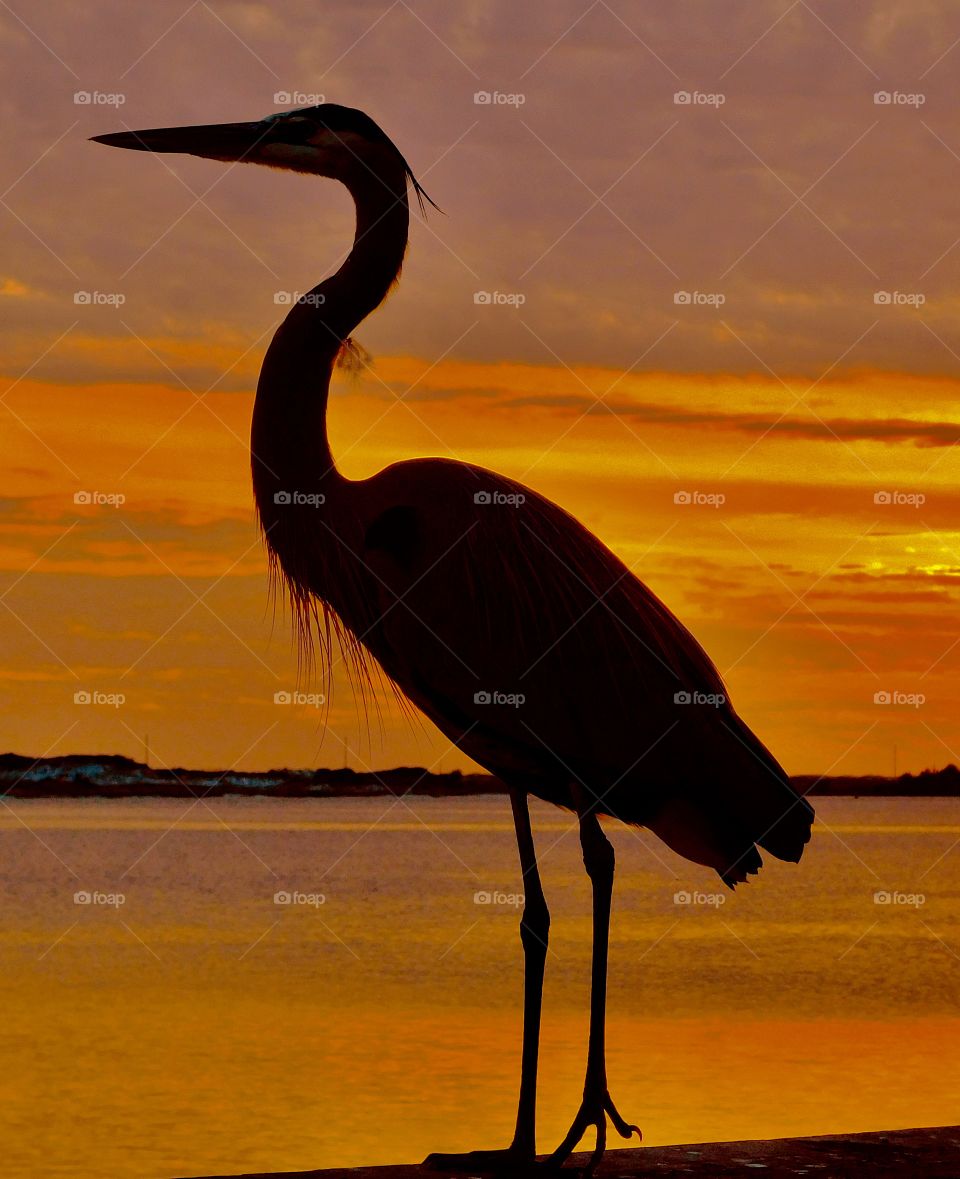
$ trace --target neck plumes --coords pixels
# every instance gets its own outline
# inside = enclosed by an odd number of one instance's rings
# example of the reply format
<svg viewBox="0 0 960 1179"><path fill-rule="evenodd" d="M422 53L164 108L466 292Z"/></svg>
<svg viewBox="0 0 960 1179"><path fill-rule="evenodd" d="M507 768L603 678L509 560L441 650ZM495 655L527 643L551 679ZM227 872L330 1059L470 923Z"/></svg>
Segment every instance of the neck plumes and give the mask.
<svg viewBox="0 0 960 1179"><path fill-rule="evenodd" d="M274 336L263 363L255 402L251 443L254 489L261 520L273 548L273 525L282 525L285 514L274 509L291 506L295 494L334 496L343 479L336 470L328 443L326 416L330 376L339 351L356 326L382 302L399 273L407 242L409 215L406 191L407 178L402 163L388 160L375 171L359 160L343 179L356 204L356 233L351 253L338 271L296 302Z"/></svg>

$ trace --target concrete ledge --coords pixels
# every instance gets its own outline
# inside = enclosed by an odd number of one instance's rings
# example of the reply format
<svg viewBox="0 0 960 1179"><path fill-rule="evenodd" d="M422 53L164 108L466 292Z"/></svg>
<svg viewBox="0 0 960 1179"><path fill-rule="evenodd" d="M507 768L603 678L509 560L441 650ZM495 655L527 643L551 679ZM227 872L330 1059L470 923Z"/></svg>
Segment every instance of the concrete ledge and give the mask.
<svg viewBox="0 0 960 1179"><path fill-rule="evenodd" d="M658 1177L705 1179L761 1175L768 1179L785 1179L803 1175L827 1179L956 1179L960 1176L960 1126L953 1126L858 1134L610 1150L596 1174L607 1179L654 1179ZM325 1169L304 1172L260 1173L241 1176L215 1176L206 1179L428 1179L454 1173L429 1171L415 1164L393 1166ZM584 1165L589 1155L575 1155L568 1166Z"/></svg>

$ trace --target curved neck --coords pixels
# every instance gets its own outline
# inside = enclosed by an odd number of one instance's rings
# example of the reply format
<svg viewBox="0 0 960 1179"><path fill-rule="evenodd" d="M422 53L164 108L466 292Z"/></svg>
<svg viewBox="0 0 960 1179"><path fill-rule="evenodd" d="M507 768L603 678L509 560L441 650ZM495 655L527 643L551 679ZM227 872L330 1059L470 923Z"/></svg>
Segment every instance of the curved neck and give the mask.
<svg viewBox="0 0 960 1179"><path fill-rule="evenodd" d="M326 488L340 480L329 447L326 418L330 376L341 346L360 322L382 302L400 271L408 237L409 215L405 175L399 165L394 176L377 175L361 165L345 181L356 205L356 231L352 251L338 271L296 302L273 337L262 366L254 408L251 442L254 487L261 518L268 522L275 492L309 491L322 482Z"/></svg>

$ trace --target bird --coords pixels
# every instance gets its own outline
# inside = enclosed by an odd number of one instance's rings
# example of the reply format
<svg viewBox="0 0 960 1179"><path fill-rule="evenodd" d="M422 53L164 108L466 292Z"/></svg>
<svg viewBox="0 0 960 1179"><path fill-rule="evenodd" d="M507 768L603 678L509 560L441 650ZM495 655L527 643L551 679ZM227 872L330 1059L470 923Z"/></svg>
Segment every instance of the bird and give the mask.
<svg viewBox="0 0 960 1179"><path fill-rule="evenodd" d="M515 1134L506 1148L431 1154L425 1163L438 1169L516 1173L535 1166L558 1170L588 1133L596 1134L585 1173L592 1174L607 1148L607 1118L624 1140L641 1133L620 1114L609 1093L605 1054L607 954L616 855L599 817L647 829L682 857L715 871L732 888L761 869L761 851L796 864L810 838L814 813L775 758L735 711L720 673L693 635L623 561L572 515L527 485L482 467L445 457L400 460L366 479L350 480L338 470L327 433L327 401L333 369L351 350L354 330L395 288L407 250L412 195L421 213L432 203L397 146L373 119L359 109L326 103L269 114L255 121L129 131L97 136L95 141L112 147L253 164L335 180L347 188L356 208L356 230L349 254L336 272L293 301L265 352L252 414L251 459L254 499L275 585L288 599L300 648L306 659L315 654L326 671L342 660L363 700L379 676L468 756L502 781L510 794L524 898L520 929L524 971L520 1079ZM531 796L570 812L593 896L590 1018L582 1099L565 1136L543 1163L536 1163L536 1094L542 991L551 920L537 861L529 805Z"/></svg>

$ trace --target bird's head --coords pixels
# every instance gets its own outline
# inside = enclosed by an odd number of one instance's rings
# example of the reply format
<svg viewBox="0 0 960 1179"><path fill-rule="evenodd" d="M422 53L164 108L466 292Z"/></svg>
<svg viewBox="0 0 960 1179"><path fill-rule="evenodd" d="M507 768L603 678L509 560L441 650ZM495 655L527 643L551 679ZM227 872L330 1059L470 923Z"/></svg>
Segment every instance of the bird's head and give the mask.
<svg viewBox="0 0 960 1179"><path fill-rule="evenodd" d="M93 141L116 147L159 153L187 154L225 162L246 162L337 179L348 186L373 174L387 181L394 175L402 186L409 180L422 206L427 197L400 152L377 124L363 111L335 104L324 104L272 114L258 121L127 131L93 137Z"/></svg>

